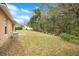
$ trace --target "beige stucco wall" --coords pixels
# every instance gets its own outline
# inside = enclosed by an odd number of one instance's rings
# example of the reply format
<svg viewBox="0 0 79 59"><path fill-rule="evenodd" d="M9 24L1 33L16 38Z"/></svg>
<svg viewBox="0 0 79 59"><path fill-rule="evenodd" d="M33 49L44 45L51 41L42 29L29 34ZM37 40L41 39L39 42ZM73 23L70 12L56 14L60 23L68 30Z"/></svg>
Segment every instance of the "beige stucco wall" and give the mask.
<svg viewBox="0 0 79 59"><path fill-rule="evenodd" d="M13 25L13 24L4 12L0 9L0 48L2 46L4 42L6 42L11 35L13 31L12 32L13 28L12 29ZM5 34L5 26L7 26L7 34Z"/></svg>

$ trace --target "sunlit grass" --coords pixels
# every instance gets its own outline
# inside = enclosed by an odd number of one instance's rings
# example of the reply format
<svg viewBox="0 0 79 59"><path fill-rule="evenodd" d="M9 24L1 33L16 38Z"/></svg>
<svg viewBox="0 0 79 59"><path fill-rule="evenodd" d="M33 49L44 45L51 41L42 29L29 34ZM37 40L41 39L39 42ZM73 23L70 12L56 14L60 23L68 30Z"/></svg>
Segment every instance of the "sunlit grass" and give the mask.
<svg viewBox="0 0 79 59"><path fill-rule="evenodd" d="M29 30L16 30L16 32L22 32L20 33L24 32L27 32Z"/></svg>
<svg viewBox="0 0 79 59"><path fill-rule="evenodd" d="M59 36L50 35L39 32L32 31L26 30L15 30L20 34L22 35L19 35L19 38L15 40L10 39L12 40L7 44L6 44L1 48L0 49L0 55L27 55L25 56L29 55L33 55L31 56L35 55L36 57L36 55L41 56L39 55L44 56L48 56L59 55L57 56L62 55L66 55L64 56L69 55L79 55L79 44L77 44L69 42L62 40L61 39Z"/></svg>
<svg viewBox="0 0 79 59"><path fill-rule="evenodd" d="M79 53L79 45L76 45L76 44L61 40L61 38L57 36L45 34L43 33L33 31L29 31L24 30L20 31L17 32L21 32L22 34L26 34L24 36L20 36L20 41L22 45L22 47L23 45L26 50L26 55L79 55L78 51Z"/></svg>

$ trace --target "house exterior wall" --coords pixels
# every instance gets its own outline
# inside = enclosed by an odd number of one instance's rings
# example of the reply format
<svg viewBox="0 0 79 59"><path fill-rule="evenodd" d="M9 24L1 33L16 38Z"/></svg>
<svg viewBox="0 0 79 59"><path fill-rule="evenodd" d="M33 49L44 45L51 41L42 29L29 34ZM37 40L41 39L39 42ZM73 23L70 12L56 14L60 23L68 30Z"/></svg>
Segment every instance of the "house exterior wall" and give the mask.
<svg viewBox="0 0 79 59"><path fill-rule="evenodd" d="M0 9L0 48L3 44L3 43L7 41L11 35L13 31L14 27L13 23L12 23L5 13ZM5 35L5 27L7 27L7 31L6 29L7 33Z"/></svg>

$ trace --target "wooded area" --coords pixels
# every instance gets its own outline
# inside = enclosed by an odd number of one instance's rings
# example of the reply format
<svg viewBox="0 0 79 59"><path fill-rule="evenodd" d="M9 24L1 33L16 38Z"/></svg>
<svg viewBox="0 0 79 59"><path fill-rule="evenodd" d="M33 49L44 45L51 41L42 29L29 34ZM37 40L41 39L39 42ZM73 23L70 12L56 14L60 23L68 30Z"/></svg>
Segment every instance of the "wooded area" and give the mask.
<svg viewBox="0 0 79 59"><path fill-rule="evenodd" d="M71 3L70 4L67 3L63 4L40 4L40 8L37 8L32 11L36 14L32 16L30 22L27 24L30 26L36 31L44 32L45 33L49 33L57 35L61 35L60 34L62 35L61 36L65 34L68 35L72 35L76 37L78 37L79 35L79 4L75 4ZM64 33L62 34L60 33Z"/></svg>

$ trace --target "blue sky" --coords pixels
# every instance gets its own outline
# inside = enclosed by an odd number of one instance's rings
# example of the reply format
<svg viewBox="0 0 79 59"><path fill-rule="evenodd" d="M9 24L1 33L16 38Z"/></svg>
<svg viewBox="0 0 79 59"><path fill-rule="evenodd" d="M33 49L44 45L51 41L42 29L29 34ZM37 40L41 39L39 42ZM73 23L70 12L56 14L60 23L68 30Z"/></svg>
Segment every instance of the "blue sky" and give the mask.
<svg viewBox="0 0 79 59"><path fill-rule="evenodd" d="M8 9L9 7L10 12L12 15L15 21L17 21L19 23L28 22L29 21L31 16L33 16L33 14L34 14L32 10L36 8L39 8L40 4L36 3L9 3L8 5L7 3Z"/></svg>

